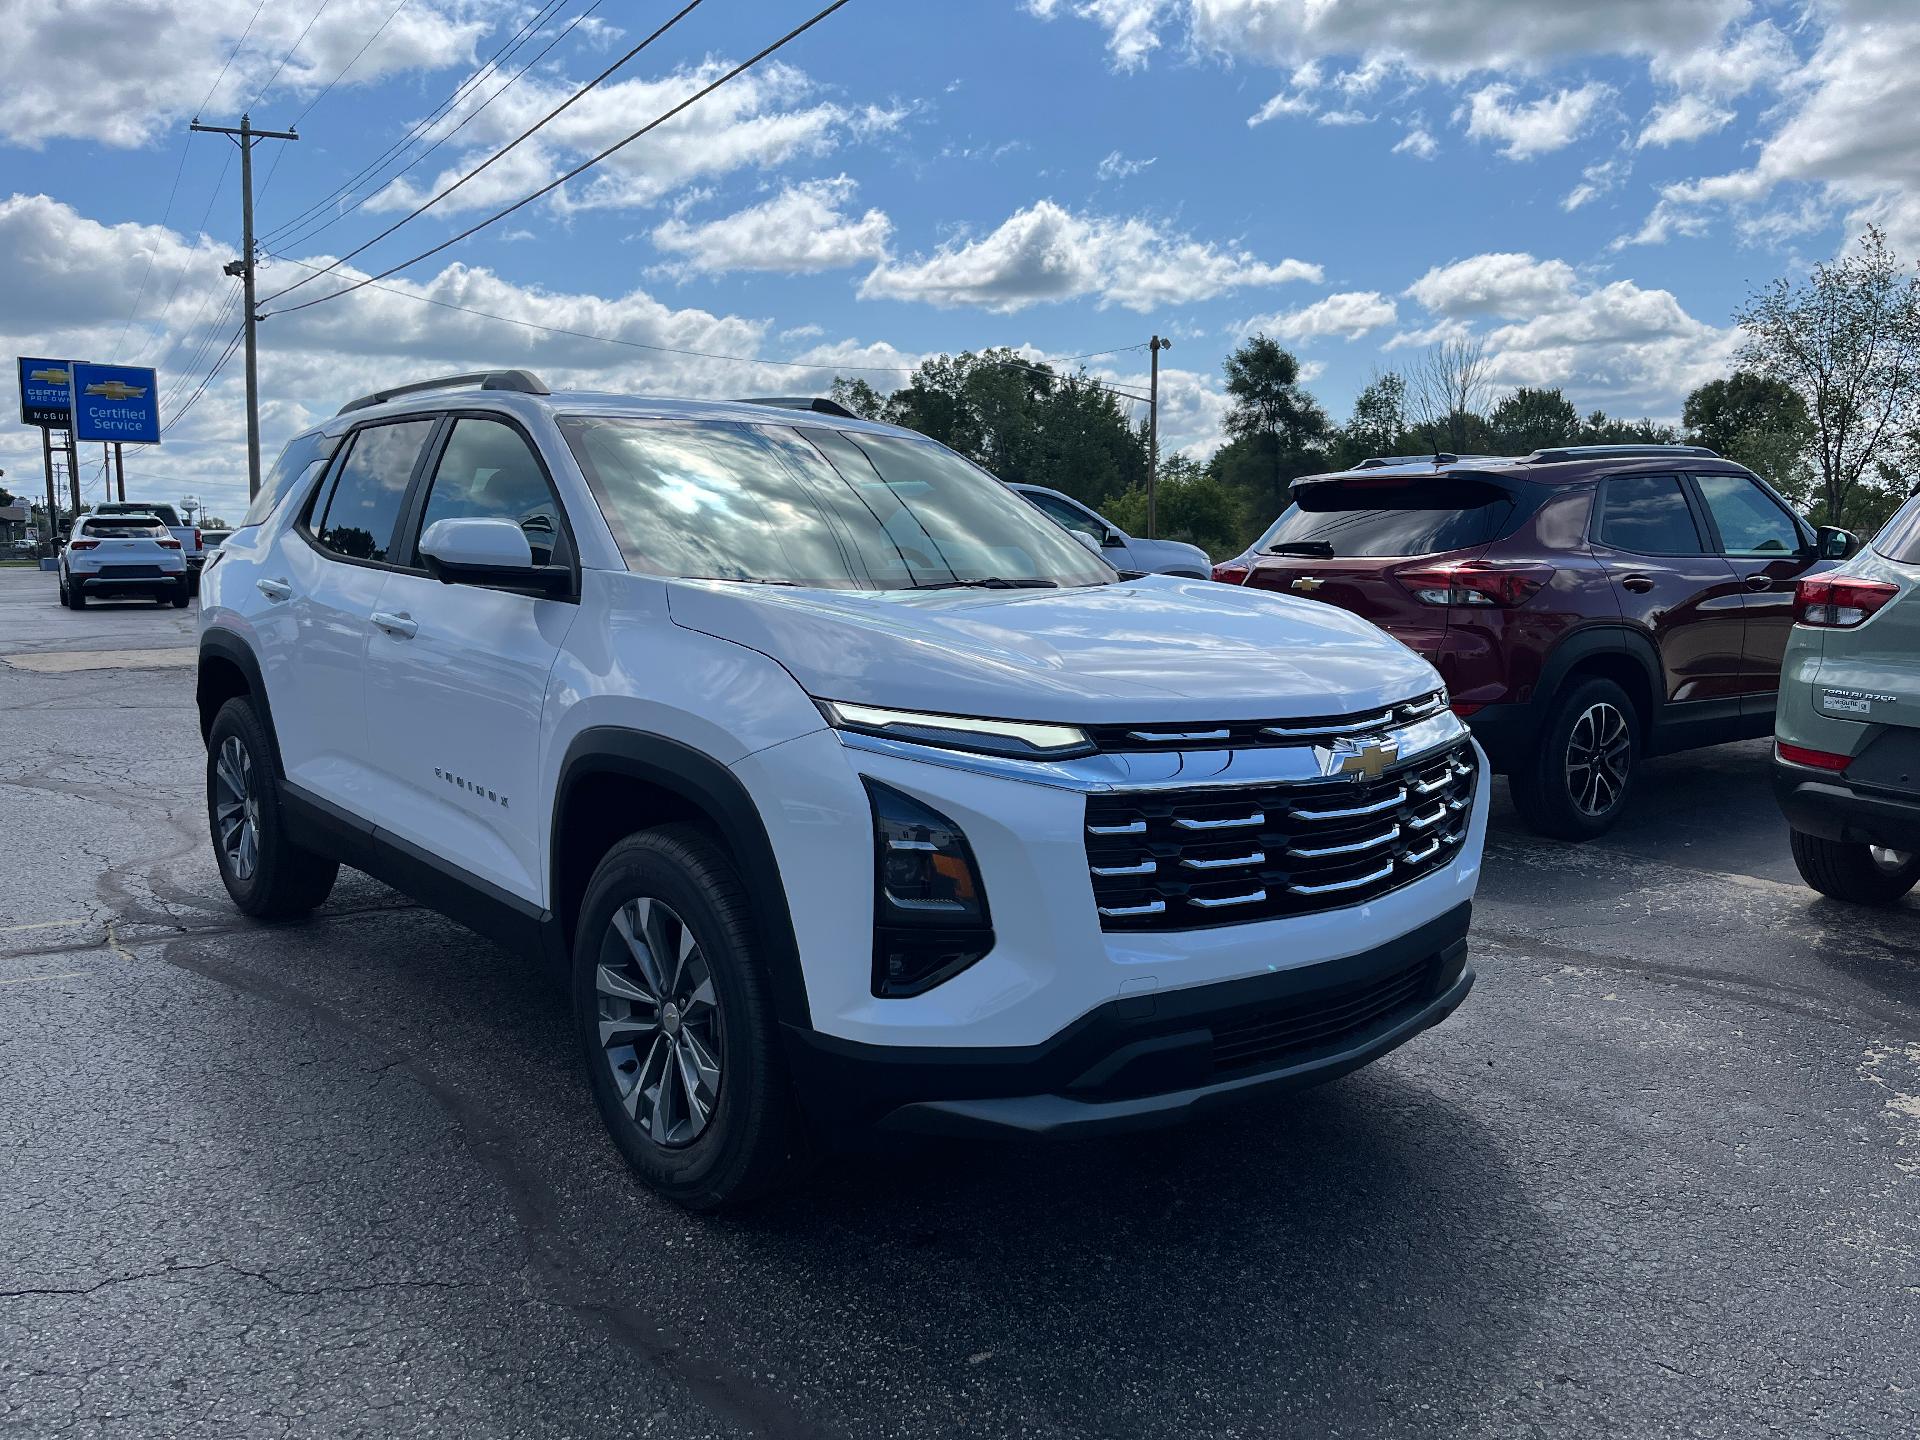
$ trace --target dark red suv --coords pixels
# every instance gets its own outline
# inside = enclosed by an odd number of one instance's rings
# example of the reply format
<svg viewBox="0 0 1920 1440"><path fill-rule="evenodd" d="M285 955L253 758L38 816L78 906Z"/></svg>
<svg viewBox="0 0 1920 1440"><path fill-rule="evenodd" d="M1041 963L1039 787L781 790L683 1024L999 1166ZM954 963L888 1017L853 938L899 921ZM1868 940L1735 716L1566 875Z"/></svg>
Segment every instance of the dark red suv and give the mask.
<svg viewBox="0 0 1920 1440"><path fill-rule="evenodd" d="M1791 625L1795 581L1817 565L1851 552L1852 538L1843 531L1811 528L1758 476L1707 449L1685 446L1575 446L1510 459L1448 456L1367 462L1353 471L1295 480L1290 507L1246 553L1215 568L1214 578L1333 603L1368 618L1432 661L1496 768L1509 775L1516 807L1535 830L1570 840L1605 831L1621 813L1640 757L1771 733L1782 651Z"/></svg>

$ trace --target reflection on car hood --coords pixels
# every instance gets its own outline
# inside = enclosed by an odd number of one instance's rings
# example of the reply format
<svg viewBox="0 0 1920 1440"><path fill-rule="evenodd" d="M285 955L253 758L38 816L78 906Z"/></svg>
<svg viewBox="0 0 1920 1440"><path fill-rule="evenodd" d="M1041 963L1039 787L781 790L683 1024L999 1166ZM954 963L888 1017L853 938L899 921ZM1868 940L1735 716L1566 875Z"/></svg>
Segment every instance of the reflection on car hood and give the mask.
<svg viewBox="0 0 1920 1440"><path fill-rule="evenodd" d="M1152 576L1122 584L1058 590L961 590L860 592L687 581L668 585L671 617L684 627L756 649L781 663L814 697L960 715L1088 723L1192 718L1221 720L1332 714L1360 710L1436 688L1440 680L1427 662L1366 621L1328 605L1204 581Z"/></svg>

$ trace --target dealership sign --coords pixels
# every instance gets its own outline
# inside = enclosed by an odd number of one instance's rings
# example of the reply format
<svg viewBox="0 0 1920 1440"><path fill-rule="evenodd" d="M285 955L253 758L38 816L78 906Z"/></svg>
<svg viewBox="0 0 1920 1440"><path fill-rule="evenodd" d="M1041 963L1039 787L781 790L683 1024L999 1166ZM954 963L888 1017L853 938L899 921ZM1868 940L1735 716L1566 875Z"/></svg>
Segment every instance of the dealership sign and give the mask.
<svg viewBox="0 0 1920 1440"><path fill-rule="evenodd" d="M160 438L156 376L152 368L90 364L85 362L72 365L70 386L74 437L79 441L158 443Z"/></svg>
<svg viewBox="0 0 1920 1440"><path fill-rule="evenodd" d="M22 423L29 425L63 427L68 426L72 405L71 361L20 356L18 366Z"/></svg>

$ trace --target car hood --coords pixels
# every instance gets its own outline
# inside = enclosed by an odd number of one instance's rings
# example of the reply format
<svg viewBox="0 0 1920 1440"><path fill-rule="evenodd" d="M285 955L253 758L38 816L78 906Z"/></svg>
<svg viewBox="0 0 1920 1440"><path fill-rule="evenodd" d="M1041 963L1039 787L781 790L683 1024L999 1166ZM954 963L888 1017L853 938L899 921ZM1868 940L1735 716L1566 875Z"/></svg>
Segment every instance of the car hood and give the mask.
<svg viewBox="0 0 1920 1440"><path fill-rule="evenodd" d="M752 648L782 664L813 697L948 714L1075 723L1193 719L1224 720L1335 714L1366 709L1439 687L1439 677L1427 662L1369 623L1331 606L1204 581L1154 576L1119 584L1059 590L838 591L690 581L668 585L670 613L681 626Z"/></svg>

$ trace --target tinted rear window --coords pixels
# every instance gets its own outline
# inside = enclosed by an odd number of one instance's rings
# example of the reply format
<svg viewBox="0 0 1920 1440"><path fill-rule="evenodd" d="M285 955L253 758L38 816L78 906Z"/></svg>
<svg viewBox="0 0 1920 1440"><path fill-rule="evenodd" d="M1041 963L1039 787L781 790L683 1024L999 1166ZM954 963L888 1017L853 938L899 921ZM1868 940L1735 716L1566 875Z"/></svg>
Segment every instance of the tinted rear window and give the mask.
<svg viewBox="0 0 1920 1440"><path fill-rule="evenodd" d="M136 507L130 503L125 505L117 503L98 507L97 513L102 515L121 514L125 515L138 514L155 519L165 526L179 526L181 522L177 513L171 506L162 504L148 505L143 503Z"/></svg>
<svg viewBox="0 0 1920 1440"><path fill-rule="evenodd" d="M1294 490L1295 501L1261 540L1257 549L1304 542L1325 542L1337 557L1426 555L1475 547L1503 537L1518 512L1514 496L1503 487L1462 477L1379 479L1370 478L1303 485Z"/></svg>
<svg viewBox="0 0 1920 1440"><path fill-rule="evenodd" d="M1640 554L1698 554L1705 548L1677 475L1627 475L1607 479L1600 504L1598 534L1602 544Z"/></svg>
<svg viewBox="0 0 1920 1440"><path fill-rule="evenodd" d="M167 538L167 532L156 520L141 520L129 517L124 519L112 518L88 520L83 533L89 538Z"/></svg>
<svg viewBox="0 0 1920 1440"><path fill-rule="evenodd" d="M1916 495L1891 517L1874 538L1872 548L1887 559L1906 564L1920 564L1920 495Z"/></svg>
<svg viewBox="0 0 1920 1440"><path fill-rule="evenodd" d="M262 482L261 488L250 504L241 522L242 527L260 524L268 517L293 484L315 460L323 459L332 453L335 444L319 431L294 438L287 446Z"/></svg>

